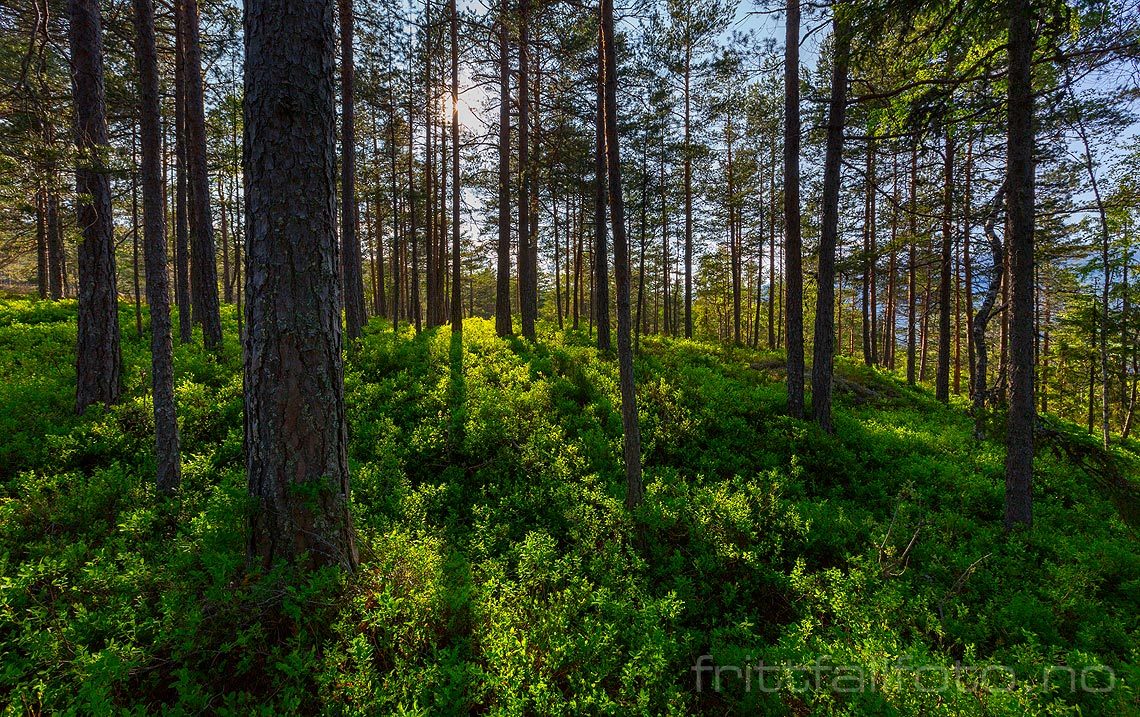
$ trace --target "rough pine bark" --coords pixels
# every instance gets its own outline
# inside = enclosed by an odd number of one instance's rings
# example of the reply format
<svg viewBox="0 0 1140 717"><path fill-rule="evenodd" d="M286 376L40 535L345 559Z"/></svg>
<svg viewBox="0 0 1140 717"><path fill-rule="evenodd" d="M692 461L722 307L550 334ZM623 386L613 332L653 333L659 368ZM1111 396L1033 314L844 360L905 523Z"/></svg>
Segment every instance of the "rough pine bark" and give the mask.
<svg viewBox="0 0 1140 717"><path fill-rule="evenodd" d="M136 37L135 55L139 74L141 174L143 206L144 257L147 301L150 311L153 407L155 424L156 460L156 481L159 491L171 494L180 484L179 438L175 407L172 350L172 332L167 265L166 229L164 217L159 76L155 34L155 24L153 0L133 0Z"/></svg>
<svg viewBox="0 0 1140 717"><path fill-rule="evenodd" d="M834 315L835 309L835 255L839 229L838 221L847 88L850 51L850 33L845 23L838 19L833 22L834 50L824 166L822 206L823 210L819 248L818 283L812 374L812 418L827 432L833 432L831 416L833 368L835 337Z"/></svg>
<svg viewBox="0 0 1140 717"><path fill-rule="evenodd" d="M631 340L630 269L622 188L617 113L616 62L614 40L613 0L601 0L601 19L602 55L604 67L604 101L602 111L604 115L606 160L608 175L610 212L613 235L617 313L617 336L622 419L623 423L623 451L627 484L626 507L633 510L645 499L640 458L641 446L636 399Z"/></svg>
<svg viewBox="0 0 1140 717"><path fill-rule="evenodd" d="M1009 21L1009 50L1007 176L1009 220L1009 251L1011 302L1009 354L1009 411L1007 421L1007 441L1005 511L1005 526L1028 525L1032 522L1031 484L1033 468L1035 415L1034 386L1034 242L1035 186L1033 154L1035 139L1033 123L1032 55L1034 43L1030 0L1010 0L1008 5Z"/></svg>
<svg viewBox="0 0 1140 717"><path fill-rule="evenodd" d="M334 58L336 43L333 0L246 0L244 25L246 45L244 167L246 179L247 265L247 332L245 358L245 428L249 489L254 501L249 534L249 558L263 567L280 560L304 566L337 565L351 570L359 563L349 511L349 482L341 348L340 300L336 232L336 124L334 94Z"/></svg>
<svg viewBox="0 0 1140 717"><path fill-rule="evenodd" d="M800 10L799 0L789 0L786 12L785 61L784 183L785 253L785 313L786 329L787 407L789 415L795 418L802 418L804 413L804 361L802 249L801 243L799 170L800 136L799 75Z"/></svg>
<svg viewBox="0 0 1140 717"><path fill-rule="evenodd" d="M69 0L69 39L71 55L71 77L75 110L76 145L78 150L76 173L77 221L83 232L78 251L78 273L79 277L76 410L81 414L92 403L114 404L120 398L122 366L109 175L104 166L108 145L104 83L102 31L98 0Z"/></svg>
<svg viewBox="0 0 1140 717"><path fill-rule="evenodd" d="M354 103L355 99L354 82L354 12L352 0L339 0L341 111L341 256L346 333L349 341L359 338L367 317L364 301L363 278L360 237L357 231L357 211L355 181L355 147L356 137Z"/></svg>
<svg viewBox="0 0 1140 717"><path fill-rule="evenodd" d="M210 202L203 81L197 0L176 0L183 15L183 34L186 128L186 164L188 176L191 257L190 286L194 321L202 327L204 346L217 352L223 346L217 285L216 255Z"/></svg>

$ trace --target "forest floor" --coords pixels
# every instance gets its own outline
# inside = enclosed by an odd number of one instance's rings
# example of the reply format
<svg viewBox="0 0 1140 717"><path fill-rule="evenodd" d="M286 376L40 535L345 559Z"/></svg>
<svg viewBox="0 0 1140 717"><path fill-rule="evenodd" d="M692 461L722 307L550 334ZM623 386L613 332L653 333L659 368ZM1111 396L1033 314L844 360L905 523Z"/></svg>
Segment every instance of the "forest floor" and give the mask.
<svg viewBox="0 0 1140 717"><path fill-rule="evenodd" d="M841 360L835 436L785 416L780 355L688 341L643 338L636 368L648 496L635 517L625 512L616 362L595 352L586 331L541 330L538 343L495 338L491 321L467 320L461 342L446 329L398 336L375 319L346 366L353 514L363 561L359 573L255 574L245 567L240 354L234 312L227 306L225 356L212 360L196 345L175 347L176 377L184 463L183 490L175 501L154 491L147 339L135 336L133 309L122 306L125 401L74 416L75 305L0 300L0 705L5 713L436 714L731 714L1140 715L1140 542L1123 519L1130 503L1044 444L1036 465L1034 527L1005 537L1002 530L1003 460L999 420L992 440L976 441L962 398L945 407L890 374ZM1140 449L1132 443L1107 459L1134 486ZM1054 426L1084 456L1100 450L1077 427Z"/></svg>

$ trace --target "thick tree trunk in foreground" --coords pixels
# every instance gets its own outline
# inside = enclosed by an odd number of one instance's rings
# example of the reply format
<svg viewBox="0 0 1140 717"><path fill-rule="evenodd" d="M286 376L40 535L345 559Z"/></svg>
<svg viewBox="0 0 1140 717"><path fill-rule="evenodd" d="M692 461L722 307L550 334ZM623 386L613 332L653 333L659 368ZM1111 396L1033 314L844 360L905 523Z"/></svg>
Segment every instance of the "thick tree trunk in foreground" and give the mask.
<svg viewBox="0 0 1140 717"><path fill-rule="evenodd" d="M353 569L358 561L349 509L338 268L335 225L336 125L334 95L334 51L336 41L332 0L285 0L245 0L245 153L248 276L245 375L245 426L249 488L255 500L249 535L250 557L264 567L279 559L311 566L331 564Z"/></svg>
<svg viewBox="0 0 1140 717"><path fill-rule="evenodd" d="M786 306L785 310L787 359L787 405L789 416L802 419L804 411L804 362L802 248L801 241L799 175L800 131L799 85L799 45L800 15L799 0L789 0L786 15L785 58L784 189Z"/></svg>
<svg viewBox="0 0 1140 717"><path fill-rule="evenodd" d="M172 352L172 333L168 284L166 234L163 201L163 181L161 161L161 126L158 63L157 59L153 0L133 0L136 41L135 55L139 74L141 169L143 201L144 254L147 302L150 309L153 407L155 422L157 485L160 491L169 493L177 489L180 483L179 436L175 409Z"/></svg>
<svg viewBox="0 0 1140 717"><path fill-rule="evenodd" d="M1034 384L1034 242L1035 186L1033 154L1035 139L1033 124L1032 56L1034 43L1030 0L1009 0L1009 66L1007 166L1009 221L1009 251L1011 290L1010 345L1010 389L1007 437L1005 523L1007 529L1019 524L1028 525L1032 522L1031 485L1033 468L1035 411Z"/></svg>
<svg viewBox="0 0 1140 717"><path fill-rule="evenodd" d="M222 338L217 287L216 253L210 203L206 131L197 0L176 0L183 15L183 34L186 128L186 163L188 176L191 258L191 297L194 321L202 327L204 345L211 350L221 350Z"/></svg>
<svg viewBox="0 0 1140 717"><path fill-rule="evenodd" d="M69 30L72 81L75 109L76 144L79 154L76 171L77 221L83 232L78 252L79 294L77 356L77 409L80 414L92 403L113 404L121 395L121 369L120 336L109 176L103 167L108 149L104 91L102 31L98 0L69 0L70 24Z"/></svg>
<svg viewBox="0 0 1140 717"><path fill-rule="evenodd" d="M617 315L617 336L620 385L622 408L624 461L627 483L626 506L630 509L637 507L644 499L640 458L641 445L636 400L631 341L630 280L629 255L626 233L618 139L616 63L614 40L613 0L602 0L601 15L602 53L604 68L604 102L606 161L608 170L609 198L614 248Z"/></svg>
<svg viewBox="0 0 1140 717"><path fill-rule="evenodd" d="M833 430L831 419L832 387L835 334L834 319L835 250L838 238L838 213L841 184L842 156L850 46L850 34L845 23L836 19L833 24L834 50L823 184L823 208L819 252L818 285L812 375L812 417L827 433Z"/></svg>
<svg viewBox="0 0 1140 717"><path fill-rule="evenodd" d="M504 338L513 332L511 309L510 284L510 245L511 237L509 187L510 167L510 61L508 35L509 0L501 0L499 12L499 94L498 179L498 233L496 279L496 333Z"/></svg>
<svg viewBox="0 0 1140 717"><path fill-rule="evenodd" d="M341 61L340 68L341 92L341 254L346 333L350 341L359 338L367 318L364 301L362 264L360 239L357 230L357 209L355 187L355 173L354 52L354 12L352 0L339 0L339 18Z"/></svg>

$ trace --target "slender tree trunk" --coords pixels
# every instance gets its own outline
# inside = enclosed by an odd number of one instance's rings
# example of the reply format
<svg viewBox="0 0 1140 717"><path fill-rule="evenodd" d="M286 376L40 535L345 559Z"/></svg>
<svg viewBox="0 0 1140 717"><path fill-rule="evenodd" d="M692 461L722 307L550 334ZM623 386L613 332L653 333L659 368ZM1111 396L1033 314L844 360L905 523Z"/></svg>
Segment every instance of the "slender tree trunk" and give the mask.
<svg viewBox="0 0 1140 717"><path fill-rule="evenodd" d="M210 203L202 66L199 33L199 14L197 0L176 0L183 17L183 36L186 126L186 164L188 172L188 188L190 223L191 264L190 279L194 321L202 327L204 344L209 350L220 351L222 347L222 335L217 287L216 253Z"/></svg>
<svg viewBox="0 0 1140 717"><path fill-rule="evenodd" d="M414 137L414 119L415 103L409 100L408 109L408 129L409 147L408 178L409 213L409 231L404 250L405 269L401 273L406 278L410 278L410 284L407 288L407 299L405 305L409 313L408 322L413 323L417 334L422 331L421 305L420 301L419 246L417 216L417 189L415 184ZM425 226L431 222L431 216L425 211ZM414 92L414 82L409 72L409 83ZM411 249L410 266L408 266L408 244ZM425 124L433 120L429 117L425 117Z"/></svg>
<svg viewBox="0 0 1140 717"><path fill-rule="evenodd" d="M595 291L594 312L597 329L597 348L607 352L611 347L608 262L609 256L607 245L606 211L607 193L607 165L605 127L605 67L602 29L599 25L598 48L598 66L595 123L595 158L594 247Z"/></svg>
<svg viewBox="0 0 1140 717"><path fill-rule="evenodd" d="M161 147L160 93L153 0L133 0L136 37L135 56L139 75L141 170L143 200L144 244L147 301L149 305L151 336L153 409L155 424L157 488L164 493L174 492L180 486L180 463L179 438L175 406L172 352L172 332L168 286L166 232L163 204L163 185Z"/></svg>
<svg viewBox="0 0 1140 717"><path fill-rule="evenodd" d="M452 237L451 264L452 268L451 326L454 333L462 330L462 314L460 231L460 133L458 103L459 84L458 63L458 19L456 0L450 0L451 78L451 89L452 111L451 115L452 139L451 167L452 175L451 189Z"/></svg>
<svg viewBox="0 0 1140 717"><path fill-rule="evenodd" d="M222 249L223 271L222 285L223 293L223 302L228 304L233 303L233 285L231 281L230 248L229 240L230 236L229 227L229 219L222 175L217 176L217 197L220 216L219 221L219 228L221 233L220 244Z"/></svg>
<svg viewBox="0 0 1140 717"><path fill-rule="evenodd" d="M572 328L578 329L583 302L582 281L582 276L584 260L584 221L582 217L584 201L578 201L578 215L576 236L574 278L574 299Z"/></svg>
<svg viewBox="0 0 1140 717"><path fill-rule="evenodd" d="M114 404L120 399L122 361L121 356L110 183L104 164L109 149L104 88L102 25L98 0L69 0L69 37L71 56L71 76L75 110L76 144L79 156L76 171L77 221L83 232L78 257L79 293L77 356L77 411L81 414L93 403Z"/></svg>
<svg viewBox="0 0 1140 717"><path fill-rule="evenodd" d="M913 386L916 381L916 341L917 307L917 258L916 254L917 232L917 177L918 145L917 138L912 149L909 190L908 283L907 349L906 379L908 384Z"/></svg>
<svg viewBox="0 0 1140 717"><path fill-rule="evenodd" d="M143 333L141 303L141 291L139 245L139 229L138 170L137 127L132 127L131 160L132 167L131 178L131 226L132 256L132 276L134 307L136 330L136 336L141 339Z"/></svg>
<svg viewBox="0 0 1140 717"><path fill-rule="evenodd" d="M62 299L64 282L63 269L64 250L59 208L59 196L57 188L57 165L55 159L49 156L44 168L44 203L46 266L48 274L48 291L52 301ZM55 133L54 124L50 118L44 122L43 135L45 146L55 149ZM42 29L46 36L47 28L45 23Z"/></svg>
<svg viewBox="0 0 1140 717"><path fill-rule="evenodd" d="M644 493L640 455L641 446L635 390L635 382L631 342L630 291L630 268L623 199L617 119L617 86L614 35L613 0L602 0L601 13L602 56L604 61L604 113L606 160L608 170L610 210L614 243L617 314L617 336L620 385L622 408L624 460L627 484L626 507L632 510L643 501Z"/></svg>
<svg viewBox="0 0 1140 717"><path fill-rule="evenodd" d="M687 22L685 42L684 88L683 167L685 225L684 250L685 274L684 302L685 338L692 338L692 275L693 241L692 186L691 110L691 65L692 45L688 35L690 23Z"/></svg>
<svg viewBox="0 0 1140 717"><path fill-rule="evenodd" d="M508 19L510 15L509 0L501 0L499 11L499 92L498 179L498 228L496 290L496 333L503 338L513 332L511 312L510 279L510 246L511 240L510 207L510 59L508 37ZM577 323L577 306L575 306L575 327Z"/></svg>
<svg viewBox="0 0 1140 717"><path fill-rule="evenodd" d="M277 560L313 566L332 564L351 570L359 564L349 509L349 480L344 399L336 224L336 127L334 89L335 26L332 0L311 0L283 12L272 0L245 0L245 143L246 209L248 229L247 337L245 363L245 427L249 489L255 501L248 544L251 558L266 568Z"/></svg>
<svg viewBox="0 0 1140 717"><path fill-rule="evenodd" d="M967 341L968 388L972 397L974 387L974 376L976 360L976 350L974 338L973 273L971 248L973 140L971 138L967 145L967 154L965 170L963 207L964 225L962 257Z"/></svg>
<svg viewBox="0 0 1140 717"><path fill-rule="evenodd" d="M1010 398L1007 431L1005 522L1007 529L1019 524L1029 525L1032 519L1031 484L1033 469L1035 406L1034 396L1033 332L1035 183L1033 153L1035 138L1033 119L1032 59L1034 45L1032 8L1029 0L1009 0L1009 51L1007 175L1009 198L1009 247L1012 302L1010 326Z"/></svg>
<svg viewBox="0 0 1140 717"><path fill-rule="evenodd" d="M341 258L346 334L350 342L359 338L367 316L364 303L361 247L358 232L355 173L355 155L356 131L355 127L354 16L353 0L339 0L341 108Z"/></svg>
<svg viewBox="0 0 1140 717"><path fill-rule="evenodd" d="M54 187L56 174L54 168L49 171L48 180L50 187L45 197L46 207L47 257L49 275L49 290L51 298L57 301L63 297L65 280L64 269L64 253L62 223L60 219L59 204L59 196Z"/></svg>
<svg viewBox="0 0 1140 717"><path fill-rule="evenodd" d="M988 398L988 342L986 336L989 321L1003 284L1005 252L1000 240L994 228L1003 203L1006 197L1006 183L1003 182L988 205L984 226L984 232L989 244L993 263L986 293L973 319L972 330L976 356L976 363L972 376L972 409L975 419L975 435L979 440L983 437L984 411Z"/></svg>
<svg viewBox="0 0 1140 717"><path fill-rule="evenodd" d="M818 282L812 376L812 418L827 432L833 432L831 417L833 359L835 336L834 322L835 302L835 253L838 236L838 221L849 57L850 53L850 31L840 16L833 21L834 48L823 182L822 215L819 251Z"/></svg>
<svg viewBox="0 0 1140 717"><path fill-rule="evenodd" d="M441 244L446 240L438 231L437 213L442 211L442 197L437 196L435 172L433 168L434 158L433 142L438 127L441 142L443 131L442 123L435 120L437 106L432 72L435 47L431 0L426 0L424 13L425 23L424 62L425 89L424 96L424 186L426 198L425 205L425 243L426 265L425 277L427 300L427 326L431 328L442 322L443 316L436 316L442 307L437 293L441 293L442 266L436 264L436 240ZM437 212L437 200L441 203ZM441 171L446 171L445 167L440 166Z"/></svg>
<svg viewBox="0 0 1140 717"><path fill-rule="evenodd" d="M804 410L803 279L802 273L799 170L800 136L799 75L800 10L799 0L788 0L786 16L785 59L785 124L784 161L785 271L786 293L787 400L788 412L794 418L802 418Z"/></svg>
<svg viewBox="0 0 1140 717"><path fill-rule="evenodd" d="M777 347L776 335L777 321L775 312L777 291L776 286L776 142L771 142L771 167L769 193L770 208L769 215L769 251L768 274L768 349L773 352Z"/></svg>
<svg viewBox="0 0 1140 717"><path fill-rule="evenodd" d="M888 265L887 307L887 323L885 329L884 350L886 366L893 372L896 367L896 354L897 306L898 240L899 208L900 199L897 145L894 145L892 153L893 164L892 169L892 198L890 251Z"/></svg>
<svg viewBox="0 0 1140 717"><path fill-rule="evenodd" d="M939 291L939 317L938 354L935 387L936 399L944 403L949 403L949 394L951 338L953 232L953 166L954 148L951 130L946 128L944 155L944 196Z"/></svg>
<svg viewBox="0 0 1140 717"><path fill-rule="evenodd" d="M862 331L864 361L866 365L873 366L877 364L876 349L877 342L875 320L876 309L875 290L875 221L875 194L877 190L875 172L875 146L873 137L868 140L866 166L867 173L866 184L863 258L862 305L863 318Z"/></svg>
<svg viewBox="0 0 1140 717"><path fill-rule="evenodd" d="M530 267L531 263L530 253L531 243L529 235L531 223L530 174L533 170L530 163L529 79L529 24L530 0L520 0L518 11L520 27L518 84L518 129L519 153L518 246L519 300L523 337L535 340L535 324L537 317L537 287L531 285Z"/></svg>
<svg viewBox="0 0 1140 717"><path fill-rule="evenodd" d="M35 198L36 224L37 281L38 296L41 300L47 298L49 294L47 247L48 243L46 225L46 191L41 188L36 191Z"/></svg>
<svg viewBox="0 0 1140 717"><path fill-rule="evenodd" d="M175 16L175 150L176 154L175 221L174 277L175 291L175 302L178 310L180 343L186 344L192 342L193 318L193 305L191 299L187 164L186 103L185 79L186 69L183 33L184 13L176 11ZM183 0L175 0L176 6Z"/></svg>

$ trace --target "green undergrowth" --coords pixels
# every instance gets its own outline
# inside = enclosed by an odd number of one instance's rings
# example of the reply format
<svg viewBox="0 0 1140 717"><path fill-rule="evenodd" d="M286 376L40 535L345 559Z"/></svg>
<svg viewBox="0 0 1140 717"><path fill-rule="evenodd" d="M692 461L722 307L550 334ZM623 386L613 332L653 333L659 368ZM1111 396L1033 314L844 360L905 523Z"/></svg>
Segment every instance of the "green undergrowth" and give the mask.
<svg viewBox="0 0 1140 717"><path fill-rule="evenodd" d="M1036 467L1034 527L1005 536L1002 531L1003 453L1000 439L976 442L964 399L944 407L888 374L839 359L834 437L782 415L785 398L778 354L643 336L636 365L647 495L636 516L624 511L617 362L594 351L587 332L543 330L537 343L496 339L491 321L467 320L462 340L443 330L398 335L375 319L345 365L354 515L363 564L355 575L247 572L244 557L245 488L242 455L240 350L231 310L223 358L214 360L194 345L176 347L177 400L183 442L184 486L177 500L163 500L153 491L147 341L135 336L132 312L122 310L125 398L119 406L73 416L75 306L12 299L0 302L0 700L8 714L466 714L1123 715L1140 713L1140 546L1121 516L1128 504L1063 452L1041 449ZM1113 461L1133 483L1134 452L1116 447Z"/></svg>

